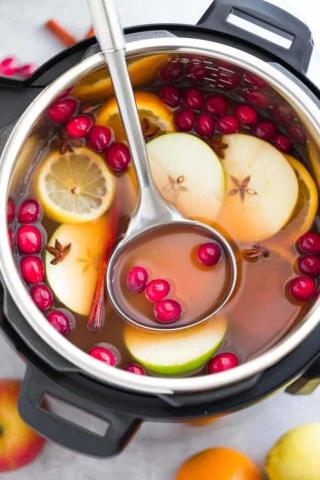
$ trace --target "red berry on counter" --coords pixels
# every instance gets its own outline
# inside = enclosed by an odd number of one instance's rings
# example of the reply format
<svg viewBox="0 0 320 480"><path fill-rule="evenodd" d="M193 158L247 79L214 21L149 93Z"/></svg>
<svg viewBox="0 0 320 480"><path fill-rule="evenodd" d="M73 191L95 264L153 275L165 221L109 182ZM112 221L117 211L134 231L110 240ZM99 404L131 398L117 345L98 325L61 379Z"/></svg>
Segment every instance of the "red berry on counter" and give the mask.
<svg viewBox="0 0 320 480"><path fill-rule="evenodd" d="M223 134L230 134L238 132L240 128L240 125L238 120L235 116L231 115L226 115L224 116L219 118L217 122L217 126L219 131Z"/></svg>
<svg viewBox="0 0 320 480"><path fill-rule="evenodd" d="M238 366L239 362L238 358L235 354L228 352L224 352L213 357L209 362L207 368L207 373L209 374L213 374L228 370L229 370Z"/></svg>
<svg viewBox="0 0 320 480"><path fill-rule="evenodd" d="M104 152L109 146L113 138L113 134L109 127L102 126L96 125L92 127L92 128L88 136L88 143L91 149L97 152Z"/></svg>
<svg viewBox="0 0 320 480"><path fill-rule="evenodd" d="M154 315L156 319L159 323L167 324L175 322L181 318L182 310L181 306L177 301L170 299L164 299L154 304Z"/></svg>
<svg viewBox="0 0 320 480"><path fill-rule="evenodd" d="M52 311L47 314L47 319L50 324L61 334L65 336L67 336L71 331L73 327L73 322L71 318L70 314L68 314L64 311L60 310L57 309Z"/></svg>
<svg viewBox="0 0 320 480"><path fill-rule="evenodd" d="M247 92L245 95L246 100L251 104L258 108L262 109L266 109L269 108L269 99L267 95L263 92L262 91L254 90L255 91Z"/></svg>
<svg viewBox="0 0 320 480"><path fill-rule="evenodd" d="M320 257L313 255L309 254L311 255L306 255L301 257L298 259L298 263L300 271L307 275L309 275L313 277L316 277L320 275Z"/></svg>
<svg viewBox="0 0 320 480"><path fill-rule="evenodd" d="M177 87L173 85L165 85L167 86L163 86L160 90L160 97L163 102L167 105L173 108L177 108L180 104L181 98L181 90Z"/></svg>
<svg viewBox="0 0 320 480"><path fill-rule="evenodd" d="M102 362L110 366L115 367L120 363L120 354L116 349L114 346L110 346L98 345L89 350L89 355Z"/></svg>
<svg viewBox="0 0 320 480"><path fill-rule="evenodd" d="M183 76L184 70L184 69L181 63L172 61L170 62L169 62L164 66L160 72L160 76L163 81L167 82L174 81L179 79Z"/></svg>
<svg viewBox="0 0 320 480"><path fill-rule="evenodd" d="M87 136L92 128L94 123L93 117L89 115L85 114L80 114L73 118L68 121L66 125L66 131L69 137L74 138L83 138Z"/></svg>
<svg viewBox="0 0 320 480"><path fill-rule="evenodd" d="M128 271L127 279L126 281L128 290L133 293L141 293L145 288L148 281L148 274L145 268L140 266L136 266L132 268L131 268L129 272Z"/></svg>
<svg viewBox="0 0 320 480"><path fill-rule="evenodd" d="M229 107L229 103L228 101L224 96L220 95L209 95L205 100L204 107L205 111L215 116L219 116L223 115L227 112Z"/></svg>
<svg viewBox="0 0 320 480"><path fill-rule="evenodd" d="M282 134L277 134L274 138L274 145L281 151L285 153L289 153L292 149L292 144L287 136Z"/></svg>
<svg viewBox="0 0 320 480"><path fill-rule="evenodd" d="M176 126L179 131L186 132L192 130L194 127L196 119L196 114L191 110L181 110L175 114L175 122Z"/></svg>
<svg viewBox="0 0 320 480"><path fill-rule="evenodd" d="M41 285L36 285L31 288L30 291L31 296L34 302L41 311L44 311L49 309L52 307L54 300L53 294L49 287L44 284L39 284Z"/></svg>
<svg viewBox="0 0 320 480"><path fill-rule="evenodd" d="M170 285L168 281L163 279L154 279L156 280L152 280L148 283L147 284L145 288L145 298L152 303L158 302L167 296L170 290Z"/></svg>
<svg viewBox="0 0 320 480"><path fill-rule="evenodd" d="M192 110L200 110L203 104L203 95L201 91L199 89L195 88L188 88L184 93L183 100L185 107Z"/></svg>
<svg viewBox="0 0 320 480"><path fill-rule="evenodd" d="M244 104L240 104L236 109L236 113L237 117L241 124L251 126L256 124L258 119L258 115L256 111L251 106Z"/></svg>
<svg viewBox="0 0 320 480"><path fill-rule="evenodd" d="M125 368L125 370L131 373L139 375L146 375L146 372L144 368L140 365L136 363L129 363Z"/></svg>
<svg viewBox="0 0 320 480"><path fill-rule="evenodd" d="M27 79L32 76L36 69L37 68L35 64L34 64L28 63L30 64L26 64L20 67L18 72L19 76L23 79Z"/></svg>
<svg viewBox="0 0 320 480"><path fill-rule="evenodd" d="M201 63L196 63L192 62L191 64L190 62L187 68L187 76L191 78L192 80L197 81L202 81L208 76L208 72L206 67Z"/></svg>
<svg viewBox="0 0 320 480"><path fill-rule="evenodd" d="M130 152L128 148L125 144L119 143L114 143L106 150L106 159L109 166L113 171L118 172L122 172L126 170L130 164L131 156Z"/></svg>
<svg viewBox="0 0 320 480"><path fill-rule="evenodd" d="M200 263L208 267L216 265L219 261L221 257L222 252L221 247L218 243L214 242L209 242L199 246L197 249L197 258Z"/></svg>
<svg viewBox="0 0 320 480"><path fill-rule="evenodd" d="M16 207L15 201L11 198L8 199L7 208L7 222L9 226L12 222L13 222L15 217Z"/></svg>
<svg viewBox="0 0 320 480"><path fill-rule="evenodd" d="M43 243L42 236L38 228L32 225L24 225L19 227L16 234L17 246L20 252L24 254L36 254L40 252Z"/></svg>
<svg viewBox="0 0 320 480"><path fill-rule="evenodd" d="M210 114L206 113L201 113L197 118L195 126L195 130L198 134L199 135L203 137L211 136L214 132L215 128L215 121Z"/></svg>
<svg viewBox="0 0 320 480"><path fill-rule="evenodd" d="M33 199L25 199L21 204L18 211L18 219L21 224L25 224L36 223L40 219L42 212L41 206L39 202L37 200Z"/></svg>
<svg viewBox="0 0 320 480"><path fill-rule="evenodd" d="M316 283L314 279L307 276L299 276L292 279L288 282L288 291L290 296L294 299L300 301L306 301L310 299L314 294L316 290Z"/></svg>
<svg viewBox="0 0 320 480"><path fill-rule="evenodd" d="M267 122L262 122L257 124L255 131L256 136L266 141L271 141L274 137L276 133L276 128L273 123L266 121Z"/></svg>
<svg viewBox="0 0 320 480"><path fill-rule="evenodd" d="M45 273L44 266L42 261L40 257L34 256L25 256L20 262L20 268L23 279L29 284L35 284L42 283L44 279Z"/></svg>
<svg viewBox="0 0 320 480"><path fill-rule="evenodd" d="M300 237L297 242L297 246L300 251L304 253L311 254L320 254L320 233L316 232L307 232Z"/></svg>
<svg viewBox="0 0 320 480"><path fill-rule="evenodd" d="M59 124L63 124L68 121L75 112L79 103L73 98L61 98L57 100L48 108L47 113L48 118L54 122Z"/></svg>
<svg viewBox="0 0 320 480"><path fill-rule="evenodd" d="M11 56L7 57L5 57L0 63L0 76L6 76L10 77L16 75L18 72L20 68L17 61L15 57Z"/></svg>

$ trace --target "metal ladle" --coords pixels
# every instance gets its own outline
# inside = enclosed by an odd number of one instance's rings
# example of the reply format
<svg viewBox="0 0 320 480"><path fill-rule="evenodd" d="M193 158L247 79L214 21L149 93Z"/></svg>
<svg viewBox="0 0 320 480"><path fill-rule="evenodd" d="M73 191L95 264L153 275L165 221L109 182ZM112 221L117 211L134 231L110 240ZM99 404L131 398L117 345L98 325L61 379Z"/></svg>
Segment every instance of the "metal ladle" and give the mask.
<svg viewBox="0 0 320 480"><path fill-rule="evenodd" d="M127 67L125 51L125 40L122 27L113 0L88 0L96 35L109 70L118 106L129 144L140 190L139 203L135 213L132 217L125 236L116 247L108 263L106 282L108 296L116 312L127 321L141 327L151 330L179 330L203 322L219 311L228 301L234 290L237 278L237 264L234 252L226 239L217 230L199 222L188 220L181 216L175 208L164 201L153 182L149 165L145 142L136 105L133 91ZM182 228L187 226L190 232L197 232L207 236L220 244L230 265L230 281L225 293L219 302L208 315L197 317L191 324L179 325L179 320L176 324L164 325L155 323L151 326L141 322L138 317L132 317L119 301L116 291L119 283L116 277L119 273L116 268L119 258L132 249L137 242L141 242L151 234L165 229L178 227Z"/></svg>

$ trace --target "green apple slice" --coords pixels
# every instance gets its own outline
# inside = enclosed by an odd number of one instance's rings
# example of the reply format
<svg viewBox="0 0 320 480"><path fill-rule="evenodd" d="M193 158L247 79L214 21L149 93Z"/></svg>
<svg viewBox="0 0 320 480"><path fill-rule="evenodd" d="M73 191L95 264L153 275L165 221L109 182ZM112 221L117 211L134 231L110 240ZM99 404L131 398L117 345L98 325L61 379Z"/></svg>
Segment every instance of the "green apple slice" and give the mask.
<svg viewBox="0 0 320 480"><path fill-rule="evenodd" d="M156 138L147 144L147 148L152 175L157 187L164 198L175 206L186 217L210 223L215 219L222 205L225 191L225 184L224 173L219 159L212 149L203 141L194 135L183 133L167 133Z"/></svg>
<svg viewBox="0 0 320 480"><path fill-rule="evenodd" d="M191 373L202 367L211 357L220 346L225 336L227 325L226 319L221 316L216 316L205 323L185 330L174 332L158 332L144 331L128 325L125 330L124 337L125 343L127 348L136 361L141 364L152 373L168 376L174 376Z"/></svg>
<svg viewBox="0 0 320 480"><path fill-rule="evenodd" d="M223 136L223 142L228 146L224 151L224 158L222 162L226 175L227 189L224 203L217 221L231 237L246 243L259 242L276 234L289 220L297 203L299 192L299 184L294 170L283 154L267 142L249 135L239 134Z"/></svg>

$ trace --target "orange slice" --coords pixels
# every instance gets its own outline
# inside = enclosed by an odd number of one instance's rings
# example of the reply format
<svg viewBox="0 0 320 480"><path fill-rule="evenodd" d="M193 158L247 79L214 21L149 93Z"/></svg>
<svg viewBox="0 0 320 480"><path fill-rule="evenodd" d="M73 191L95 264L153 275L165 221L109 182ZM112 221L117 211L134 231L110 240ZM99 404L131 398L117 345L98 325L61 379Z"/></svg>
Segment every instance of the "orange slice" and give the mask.
<svg viewBox="0 0 320 480"><path fill-rule="evenodd" d="M98 70L87 76L73 89L72 94L84 100L97 101L105 99L113 95L113 90L111 78L108 75L107 77L105 67ZM156 54L135 60L128 64L128 68L131 80L134 87L140 87L150 82L156 78L161 67L168 62L169 58L168 54Z"/></svg>

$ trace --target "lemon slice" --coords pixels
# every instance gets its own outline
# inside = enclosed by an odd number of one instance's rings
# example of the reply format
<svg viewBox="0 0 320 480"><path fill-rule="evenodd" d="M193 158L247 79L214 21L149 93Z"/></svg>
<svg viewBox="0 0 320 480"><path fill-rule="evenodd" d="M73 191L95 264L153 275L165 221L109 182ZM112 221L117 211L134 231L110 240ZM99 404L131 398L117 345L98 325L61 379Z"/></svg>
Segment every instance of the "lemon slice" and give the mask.
<svg viewBox="0 0 320 480"><path fill-rule="evenodd" d="M112 203L115 193L115 179L102 158L97 154L84 147L61 155L58 151L51 152L41 165L37 180L37 192L46 214L52 219L60 223L69 223L74 224L92 221L98 218L106 212Z"/></svg>

